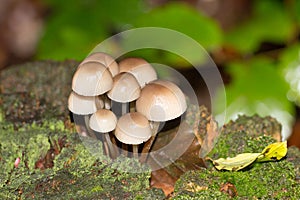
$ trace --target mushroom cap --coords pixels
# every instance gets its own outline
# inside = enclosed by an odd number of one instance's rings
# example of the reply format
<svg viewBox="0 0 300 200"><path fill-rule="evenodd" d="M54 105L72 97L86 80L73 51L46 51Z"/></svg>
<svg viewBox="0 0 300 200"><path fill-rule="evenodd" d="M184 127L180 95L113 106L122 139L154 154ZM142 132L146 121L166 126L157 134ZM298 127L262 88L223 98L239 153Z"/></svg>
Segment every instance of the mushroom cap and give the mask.
<svg viewBox="0 0 300 200"><path fill-rule="evenodd" d="M128 113L120 117L117 123L115 131L115 135L120 142L127 144L140 144L148 140L151 136L151 131L150 124L146 117L141 114L137 112L131 112L133 113Z"/></svg>
<svg viewBox="0 0 300 200"><path fill-rule="evenodd" d="M148 84L142 89L141 94L139 98L136 102L136 110L141 113L145 116L150 120L159 122L166 121L174 119L178 117L184 113L187 107L185 96L179 87L173 83L168 81L157 80L152 82Z"/></svg>
<svg viewBox="0 0 300 200"><path fill-rule="evenodd" d="M108 69L103 64L96 62L86 62L88 63L81 64L78 68L73 77L72 82L72 89L78 94L84 96L97 96L102 94L106 92L112 88L113 82L112 76Z"/></svg>
<svg viewBox="0 0 300 200"><path fill-rule="evenodd" d="M113 77L119 73L119 67L117 63L113 57L105 53L101 52L96 52L89 55L81 62L79 66L87 62L98 62L102 64L109 69L109 70Z"/></svg>
<svg viewBox="0 0 300 200"><path fill-rule="evenodd" d="M104 109L101 109L96 112L90 117L89 125L92 130L102 133L106 133L111 131L115 129L117 123L117 119L115 115L112 111Z"/></svg>
<svg viewBox="0 0 300 200"><path fill-rule="evenodd" d="M86 96L82 96L75 93L76 92L71 92L68 99L68 109L73 113L79 115L88 115L93 113L97 111L96 103L95 101L95 97Z"/></svg>
<svg viewBox="0 0 300 200"><path fill-rule="evenodd" d="M132 74L128 73L121 73L117 75L116 75L113 80L113 86L111 90L107 93L107 96L112 100L118 102L125 103L133 101L137 99L140 95L141 89L139 84L135 77Z"/></svg>
<svg viewBox="0 0 300 200"><path fill-rule="evenodd" d="M142 88L148 83L152 81L157 79L157 75L155 69L153 68L151 64L149 64L146 60L139 58L126 58L119 63L119 66L120 72L127 72L133 74L139 83Z"/></svg>

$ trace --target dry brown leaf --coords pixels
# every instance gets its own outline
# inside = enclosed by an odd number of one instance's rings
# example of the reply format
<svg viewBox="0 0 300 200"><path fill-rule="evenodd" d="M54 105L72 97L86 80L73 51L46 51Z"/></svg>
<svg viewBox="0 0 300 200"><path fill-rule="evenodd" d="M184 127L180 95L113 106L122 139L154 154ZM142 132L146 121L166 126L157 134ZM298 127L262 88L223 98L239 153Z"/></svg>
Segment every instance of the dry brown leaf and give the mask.
<svg viewBox="0 0 300 200"><path fill-rule="evenodd" d="M153 171L151 175L151 187L158 188L162 189L163 190L165 195L167 196L171 194L174 190L174 186L176 181L173 177L168 174L168 172L163 169L158 169L160 170Z"/></svg>
<svg viewBox="0 0 300 200"><path fill-rule="evenodd" d="M220 132L218 130L218 126L216 121L212 119L211 119L209 124L207 124L207 134L203 142L200 150L199 155L200 158L204 158L213 148L218 138Z"/></svg>

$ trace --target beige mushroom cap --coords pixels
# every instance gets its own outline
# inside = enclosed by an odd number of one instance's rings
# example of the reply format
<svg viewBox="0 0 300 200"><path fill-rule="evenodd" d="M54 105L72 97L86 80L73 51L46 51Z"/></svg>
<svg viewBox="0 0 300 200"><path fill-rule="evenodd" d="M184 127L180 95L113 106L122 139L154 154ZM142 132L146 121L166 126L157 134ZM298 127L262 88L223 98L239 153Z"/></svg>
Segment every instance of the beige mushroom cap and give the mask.
<svg viewBox="0 0 300 200"><path fill-rule="evenodd" d="M72 84L72 89L78 94L84 96L97 96L102 94L106 92L112 88L113 82L112 76L108 69L102 64L101 64L97 62L88 62L86 63L80 65L80 66L75 73L73 77Z"/></svg>
<svg viewBox="0 0 300 200"><path fill-rule="evenodd" d="M113 82L113 86L111 90L107 93L107 96L112 100L118 102L125 103L133 101L137 99L140 95L141 89L139 84L136 79L132 74L128 73L121 73L114 77Z"/></svg>
<svg viewBox="0 0 300 200"><path fill-rule="evenodd" d="M89 121L89 125L92 130L102 133L106 133L111 131L115 129L117 123L117 119L115 115L112 111L104 109L100 109L91 116Z"/></svg>
<svg viewBox="0 0 300 200"><path fill-rule="evenodd" d="M119 73L119 67L117 63L113 57L105 53L101 52L96 52L91 54L82 61L79 66L87 62L98 62L102 64L109 69L109 70L113 77Z"/></svg>
<svg viewBox="0 0 300 200"><path fill-rule="evenodd" d="M133 113L128 113L119 118L119 119L116 126L115 135L120 142L127 144L140 144L148 140L151 136L151 131L150 124L146 117L141 114L136 112L131 112Z"/></svg>
<svg viewBox="0 0 300 200"><path fill-rule="evenodd" d="M185 97L183 93L178 86L171 82L167 81L158 80L152 82L148 84L142 89L141 94L139 98L136 102L136 110L141 113L145 116L150 120L159 122L166 121L174 119L178 117L184 113L187 107Z"/></svg>
<svg viewBox="0 0 300 200"><path fill-rule="evenodd" d="M138 81L141 87L143 88L145 85L146 84L152 81L157 79L157 75L155 70L146 60L139 58L126 58L119 63L119 66L120 72L127 72L133 74Z"/></svg>
<svg viewBox="0 0 300 200"><path fill-rule="evenodd" d="M95 97L83 96L79 95L74 92L71 92L68 99L68 109L73 113L79 115L88 115L93 113L97 111L97 109L95 101Z"/></svg>

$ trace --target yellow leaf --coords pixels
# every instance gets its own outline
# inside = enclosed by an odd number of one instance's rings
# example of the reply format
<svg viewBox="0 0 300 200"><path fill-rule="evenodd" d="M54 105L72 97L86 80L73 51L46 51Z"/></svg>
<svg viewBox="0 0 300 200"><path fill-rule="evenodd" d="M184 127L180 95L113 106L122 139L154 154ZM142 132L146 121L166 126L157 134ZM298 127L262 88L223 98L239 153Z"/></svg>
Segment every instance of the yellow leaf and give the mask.
<svg viewBox="0 0 300 200"><path fill-rule="evenodd" d="M286 141L284 142L279 142L268 145L262 152L260 156L257 159L258 162L270 161L274 161L279 160L286 156L287 152L287 143Z"/></svg>
<svg viewBox="0 0 300 200"><path fill-rule="evenodd" d="M262 153L241 153L243 154L238 154L237 156L230 158L225 158L227 159L221 158L216 160L212 160L213 163L218 170L222 170L222 169L230 171L237 171L246 167L253 163L261 154Z"/></svg>

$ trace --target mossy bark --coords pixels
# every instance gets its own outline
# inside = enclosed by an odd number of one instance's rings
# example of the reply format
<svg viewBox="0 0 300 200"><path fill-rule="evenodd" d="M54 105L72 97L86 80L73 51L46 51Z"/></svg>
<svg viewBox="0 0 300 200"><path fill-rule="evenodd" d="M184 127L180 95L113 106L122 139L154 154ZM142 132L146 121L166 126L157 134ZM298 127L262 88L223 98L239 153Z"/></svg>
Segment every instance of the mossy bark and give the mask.
<svg viewBox="0 0 300 200"><path fill-rule="evenodd" d="M67 99L71 89L71 80L78 63L73 61L60 62L42 61L11 67L0 73L0 199L123 199L164 199L165 197L161 190L150 187L149 181L151 173L150 169L143 166L135 160L120 157L115 163L102 154L102 147L101 142L90 138L81 138L75 132L74 126L70 121L69 112L67 108ZM195 139L188 152L181 156L174 164L163 169L177 179L182 175L176 183L172 199L227 199L231 198L242 199L256 198L261 199L297 199L300 195L300 180L299 182L300 156L299 148L289 148L287 157L278 162L258 163L238 172L229 172L217 171L208 161L206 169L201 167L203 163L198 157L200 145L206 136L209 125L212 118L205 107L196 108L199 112L195 113L192 108L187 114L187 124L191 126L195 135ZM263 148L277 139L281 128L277 121L270 117L262 118L258 116L241 116L237 121L228 123L223 128L217 143L209 155L212 158L226 157L245 152L260 152ZM153 148L159 148L166 138L172 138L172 131L159 136ZM127 167L141 172L139 173L129 173ZM85 144L94 150L93 156Z"/></svg>
<svg viewBox="0 0 300 200"><path fill-rule="evenodd" d="M59 62L45 61L24 64L24 65L11 67L4 71L0 72L0 186L0 199L160 199L164 198L163 192L158 189L150 188L149 180L151 173L150 169L140 165L138 161L120 157L117 161L111 162L111 160L102 154L102 143L94 139L85 137L81 138L75 131L74 125L70 121L69 112L67 108L67 99L71 90L71 82L73 74L77 67L78 63L73 61ZM94 150L93 156L85 144ZM140 173L130 173L131 169Z"/></svg>
<svg viewBox="0 0 300 200"><path fill-rule="evenodd" d="M272 162L255 163L240 171L231 172L229 171L219 171L215 169L210 161L207 161L207 169L203 168L197 171L190 171L184 174L176 183L173 199L264 199L299 199L300 195L300 181L299 177L300 157L300 151L295 147L289 147L287 156L280 161ZM261 152L266 146L277 141L277 134L280 129L280 124L270 117L262 118L258 116L246 117L248 116L240 116L236 121L232 121L225 125L215 146L208 156L213 159L233 157L241 153Z"/></svg>

